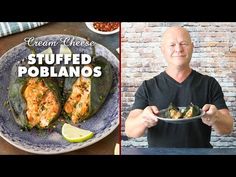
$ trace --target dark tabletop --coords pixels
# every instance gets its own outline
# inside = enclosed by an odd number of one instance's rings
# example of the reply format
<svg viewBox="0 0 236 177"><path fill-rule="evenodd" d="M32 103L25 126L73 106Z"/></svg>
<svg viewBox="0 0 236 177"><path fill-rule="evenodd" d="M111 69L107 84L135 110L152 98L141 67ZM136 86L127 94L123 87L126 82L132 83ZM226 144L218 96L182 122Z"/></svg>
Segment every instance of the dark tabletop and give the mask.
<svg viewBox="0 0 236 177"><path fill-rule="evenodd" d="M34 36L40 36L52 34L66 34L78 36L85 38L89 40L92 40L104 46L108 49L119 59L119 55L116 50L119 46L119 33L111 35L100 35L95 33L91 31L86 27L85 23L74 22L58 23L50 23L46 25L27 31L0 38L0 57L6 52L13 47L23 42L25 37ZM104 155L114 154L114 150L115 144L119 142L119 128L116 128L112 133L100 141L96 143L85 148L70 152L64 154L77 155L82 155L86 154L97 155L101 155L106 154ZM13 146L0 137L0 155L21 155L32 154L21 150Z"/></svg>
<svg viewBox="0 0 236 177"><path fill-rule="evenodd" d="M236 148L136 148L122 147L121 150L121 154L124 155L236 155Z"/></svg>

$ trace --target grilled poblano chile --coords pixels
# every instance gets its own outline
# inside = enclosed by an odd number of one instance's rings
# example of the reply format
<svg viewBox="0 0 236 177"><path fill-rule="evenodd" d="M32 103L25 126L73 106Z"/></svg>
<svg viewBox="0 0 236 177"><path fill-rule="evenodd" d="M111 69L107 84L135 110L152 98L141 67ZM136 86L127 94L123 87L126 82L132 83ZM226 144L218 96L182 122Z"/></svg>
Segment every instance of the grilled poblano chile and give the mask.
<svg viewBox="0 0 236 177"><path fill-rule="evenodd" d="M165 117L174 119L178 119L182 117L182 114L178 107L177 107L172 103L171 102L166 112L165 113Z"/></svg>
<svg viewBox="0 0 236 177"><path fill-rule="evenodd" d="M183 117L185 118L189 118L200 115L200 108L198 106L191 103L187 108L186 106L186 108L182 114Z"/></svg>
<svg viewBox="0 0 236 177"><path fill-rule="evenodd" d="M65 79L64 88L64 95L65 99L64 110L64 116L69 117L74 124L90 117L98 111L104 102L106 98L110 91L112 85L113 77L111 64L102 56L94 57L90 66L93 67L97 66L101 66L101 70L102 74L100 77L90 77L86 78L82 76L78 77L68 78Z"/></svg>
<svg viewBox="0 0 236 177"><path fill-rule="evenodd" d="M43 128L41 129L48 128L49 124L59 116L61 111L61 95L60 90L57 83L51 79L47 78L31 78L27 76L21 77L17 77L17 68L20 63L16 63L13 67L11 72L9 88L8 96L11 110L16 123L25 129L30 129L34 127Z"/></svg>

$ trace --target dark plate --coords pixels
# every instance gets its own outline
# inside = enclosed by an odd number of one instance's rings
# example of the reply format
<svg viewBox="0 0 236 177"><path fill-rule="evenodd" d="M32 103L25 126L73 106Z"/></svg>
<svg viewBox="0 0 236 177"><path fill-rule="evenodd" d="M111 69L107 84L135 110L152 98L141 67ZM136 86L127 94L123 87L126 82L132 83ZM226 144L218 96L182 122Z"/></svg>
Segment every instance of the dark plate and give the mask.
<svg viewBox="0 0 236 177"><path fill-rule="evenodd" d="M188 118L177 119L165 118L165 116L164 115L167 110L168 109L163 109L162 111L161 109L157 117L159 119L169 123L185 123L195 121L196 119L200 119L205 113L205 112L201 110L203 109L200 109L201 113L200 115L194 117ZM185 107L179 107L180 110L187 108Z"/></svg>
<svg viewBox="0 0 236 177"><path fill-rule="evenodd" d="M113 81L112 90L109 94L105 102L99 111L92 117L81 123L80 122L80 127L94 132L94 137L85 142L79 143L70 143L62 138L61 131L62 123L56 122L55 124L56 128L45 130L32 129L31 131L21 131L20 127L15 122L9 108L5 103L7 100L8 94L9 78L12 66L16 62L28 56L31 52L25 45L25 43L21 43L4 54L0 59L0 130L0 136L14 146L26 151L39 154L56 154L68 152L86 147L99 141L111 133L119 124L118 113L118 70L119 62L115 55L102 45L95 43L95 48L96 54L104 57L112 64L113 70ZM59 43L61 38L70 38L76 41L85 42L86 40L79 37L67 35L49 35L36 38L45 41L55 41ZM88 54L92 54L92 50L91 47L77 46L68 46L73 53L79 53L83 52ZM52 46L53 53L59 53L60 44L56 46ZM36 52L38 53L48 48L49 47L36 47Z"/></svg>

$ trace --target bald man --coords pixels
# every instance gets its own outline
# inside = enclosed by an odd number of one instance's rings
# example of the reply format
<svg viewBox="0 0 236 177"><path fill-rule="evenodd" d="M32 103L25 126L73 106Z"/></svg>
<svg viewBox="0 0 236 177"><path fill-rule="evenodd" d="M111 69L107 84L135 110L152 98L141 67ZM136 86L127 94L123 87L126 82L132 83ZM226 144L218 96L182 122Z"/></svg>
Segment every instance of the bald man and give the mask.
<svg viewBox="0 0 236 177"><path fill-rule="evenodd" d="M226 105L221 87L217 81L212 77L198 73L198 72L190 68L190 63L194 46L189 33L185 28L176 26L178 27L170 27L163 35L161 43L161 51L168 64L166 70L153 78L149 80L145 80L138 89L135 95L135 101L125 123L125 131L127 136L136 138L144 135L147 130L148 147L155 147L206 148L212 148L210 141L212 127L219 135L231 134L233 127L233 120ZM178 124L168 123L156 118L159 110L167 108L171 102L178 107L185 107L192 103L201 107L205 114L202 118L183 124Z"/></svg>

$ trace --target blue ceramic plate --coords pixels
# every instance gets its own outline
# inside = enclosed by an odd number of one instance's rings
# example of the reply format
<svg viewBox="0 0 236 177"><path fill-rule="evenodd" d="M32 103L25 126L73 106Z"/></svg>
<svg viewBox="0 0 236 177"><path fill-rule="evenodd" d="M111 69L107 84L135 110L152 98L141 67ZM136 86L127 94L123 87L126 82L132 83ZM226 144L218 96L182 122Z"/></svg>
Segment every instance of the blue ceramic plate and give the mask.
<svg viewBox="0 0 236 177"><path fill-rule="evenodd" d="M97 113L92 117L81 123L80 122L80 127L94 132L94 137L82 143L69 143L68 141L64 140L61 134L61 128L63 124L58 121L53 129L43 130L32 129L31 131L21 131L20 127L16 123L12 115L6 102L8 98L8 89L11 69L14 63L28 56L31 52L25 45L25 43L21 43L4 54L0 59L0 130L0 135L8 142L18 148L32 153L41 154L56 154L68 152L86 147L99 141L111 133L119 124L118 113L118 67L119 63L115 55L102 45L95 43L95 48L96 54L105 57L111 64L113 68L113 83L112 88L105 102ZM49 41L55 41L59 44L66 38L77 42L77 44L86 42L86 40L79 37L67 35L49 35L36 38L36 40ZM73 53L79 53L83 52L92 55L92 48L82 45L80 46L68 46ZM55 46L51 46L54 54L59 52L60 45ZM49 47L35 47L37 54Z"/></svg>
<svg viewBox="0 0 236 177"><path fill-rule="evenodd" d="M200 111L201 111L200 115L189 118L176 119L168 118L167 118L164 116L166 111L167 111L167 109L163 109L162 111L161 109L157 117L157 118L163 121L170 123L185 123L195 121L196 119L200 119L205 113L204 110L203 112L201 108ZM182 110L186 108L187 107L179 107L180 110Z"/></svg>

